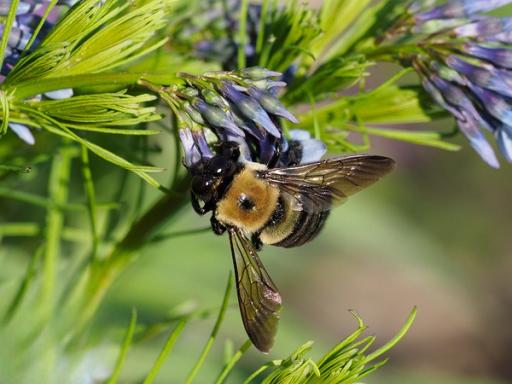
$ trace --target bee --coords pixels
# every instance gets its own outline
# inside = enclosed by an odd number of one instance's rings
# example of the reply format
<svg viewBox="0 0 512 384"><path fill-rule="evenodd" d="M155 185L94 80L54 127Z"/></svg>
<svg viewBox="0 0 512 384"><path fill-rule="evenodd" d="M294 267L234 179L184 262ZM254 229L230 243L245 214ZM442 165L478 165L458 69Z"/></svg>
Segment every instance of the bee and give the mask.
<svg viewBox="0 0 512 384"><path fill-rule="evenodd" d="M265 269L257 253L264 244L288 248L303 245L316 237L324 226L331 208L343 202L350 196L374 183L393 169L394 161L388 157L369 155L358 155L332 158L316 162L282 167L273 167L254 162L240 161L240 152L236 144L228 142L222 144L214 156L189 169L192 176L191 199L194 210L202 215L212 211L211 226L216 235L228 233L234 267L239 306L244 327L253 344L262 352L267 352L271 349L277 329L282 303L278 289Z"/></svg>

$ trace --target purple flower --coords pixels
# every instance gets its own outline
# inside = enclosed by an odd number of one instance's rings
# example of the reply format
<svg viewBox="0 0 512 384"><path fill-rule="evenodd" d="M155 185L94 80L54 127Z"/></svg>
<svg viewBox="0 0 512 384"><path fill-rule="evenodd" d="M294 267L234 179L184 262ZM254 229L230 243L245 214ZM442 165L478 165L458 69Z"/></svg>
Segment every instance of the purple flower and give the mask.
<svg viewBox="0 0 512 384"><path fill-rule="evenodd" d="M220 91L233 106L235 108L240 112L240 115L249 120L266 130L270 134L277 138L281 137L281 132L277 128L268 114L257 99L252 97L250 94L248 95L241 92L236 89L233 83L224 81L220 87Z"/></svg>
<svg viewBox="0 0 512 384"><path fill-rule="evenodd" d="M420 11L423 9L432 6L432 2L415 2L410 8L415 14L415 21L422 22L438 19L465 18L481 13L487 12L505 5L512 2L509 0L451 0L442 5L433 8L423 12Z"/></svg>
<svg viewBox="0 0 512 384"><path fill-rule="evenodd" d="M180 129L179 134L180 139L185 152L184 163L188 168L195 164L208 159L214 155L208 146L203 130L192 130L188 128L183 128L185 129Z"/></svg>
<svg viewBox="0 0 512 384"><path fill-rule="evenodd" d="M512 17L494 17L486 16L460 26L454 29L454 32L457 37L464 38L469 38L506 43L512 43Z"/></svg>
<svg viewBox="0 0 512 384"><path fill-rule="evenodd" d="M213 151L210 147L219 142L231 142L236 144L240 151L240 160L256 162L272 166L296 164L319 160L327 150L322 142L311 138L307 132L294 130L290 131L290 141L283 136L279 118L283 118L297 124L296 119L272 93L272 88L283 85L272 79L282 75L264 68L254 67L234 72L219 72L197 78L184 74L187 86L169 90L169 96L173 99L173 103L184 111L186 116L179 117L181 125L187 127L180 130L180 136L185 154L184 163L188 168L197 167L212 157Z"/></svg>
<svg viewBox="0 0 512 384"><path fill-rule="evenodd" d="M482 132L483 128L495 137L499 149L508 161L512 163L512 50L508 45L512 40L512 18L500 18L479 14L512 3L512 0L456 0L434 7L426 1L416 2L409 8L409 12L413 13L411 31L424 33L417 45L422 46L422 52L410 57L413 67L420 76L424 87L438 104L454 116L460 129L483 160L493 167L500 167L493 149Z"/></svg>

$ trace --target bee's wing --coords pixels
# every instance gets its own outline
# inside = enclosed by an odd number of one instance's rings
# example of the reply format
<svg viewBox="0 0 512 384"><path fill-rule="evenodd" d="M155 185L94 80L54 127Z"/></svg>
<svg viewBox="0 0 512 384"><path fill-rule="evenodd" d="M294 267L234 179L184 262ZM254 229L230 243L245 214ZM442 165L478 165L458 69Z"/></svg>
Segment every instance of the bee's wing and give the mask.
<svg viewBox="0 0 512 384"><path fill-rule="evenodd" d="M234 266L239 306L244 326L249 337L256 348L263 352L268 352L272 347L277 329L281 307L281 297L276 287L262 264L254 247L237 228L229 228L229 236Z"/></svg>
<svg viewBox="0 0 512 384"><path fill-rule="evenodd" d="M333 158L313 163L285 168L276 168L259 171L257 175L284 192L293 197L293 209L302 210L316 212L329 209L334 205L342 203L351 195L369 186L391 171L394 166L394 160L387 157L371 155L356 155L340 158Z"/></svg>

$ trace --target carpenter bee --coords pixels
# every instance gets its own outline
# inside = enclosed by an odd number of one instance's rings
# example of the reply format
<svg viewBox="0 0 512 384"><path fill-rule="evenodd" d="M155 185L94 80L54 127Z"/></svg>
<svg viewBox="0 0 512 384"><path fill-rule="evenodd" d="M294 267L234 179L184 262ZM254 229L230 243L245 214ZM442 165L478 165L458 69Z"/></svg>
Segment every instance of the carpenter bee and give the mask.
<svg viewBox="0 0 512 384"><path fill-rule="evenodd" d="M277 329L281 307L281 297L276 287L257 255L263 244L285 247L295 247L310 241L320 233L332 207L345 201L347 197L367 187L392 170L395 161L384 156L360 155L332 158L312 163L282 167L272 167L257 163L240 161L240 153L236 143L225 142L219 148L216 155L189 169L192 176L191 197L194 210L202 215L212 211L211 226L216 234L228 233L234 266L239 306L244 326L253 344L262 352L268 352L272 346Z"/></svg>

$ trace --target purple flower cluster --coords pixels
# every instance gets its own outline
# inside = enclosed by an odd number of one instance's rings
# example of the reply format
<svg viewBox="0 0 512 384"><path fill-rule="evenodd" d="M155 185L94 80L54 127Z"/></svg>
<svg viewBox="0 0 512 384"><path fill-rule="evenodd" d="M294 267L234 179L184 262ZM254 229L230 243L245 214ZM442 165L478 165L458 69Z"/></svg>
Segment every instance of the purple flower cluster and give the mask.
<svg viewBox="0 0 512 384"><path fill-rule="evenodd" d="M214 154L211 148L217 141L237 143L241 153L241 158L245 161L251 161L273 166L314 161L319 160L327 150L321 141L314 139L305 131L295 130L290 132L291 140L287 140L283 135L279 118L283 118L293 123L297 123L296 119L274 95L275 89L283 87L285 83L274 80L282 75L257 66L235 72L215 73L210 79L207 75L198 82L188 77L189 83L186 87L178 88L170 91L182 126L180 136L185 152L184 162L187 167L191 167L212 157ZM300 154L289 149L300 142ZM205 81L211 81L210 86L205 86Z"/></svg>
<svg viewBox="0 0 512 384"><path fill-rule="evenodd" d="M16 16L12 27L9 32L9 37L2 68L0 68L0 84L5 78L15 65L25 49L40 21L50 1L51 0L24 0L19 2L16 12ZM29 144L34 144L35 140L33 135L29 128L21 124L11 122L9 125L10 129L24 141ZM57 20L60 13L60 9L55 9L48 17L34 42L33 47L47 34ZM66 89L45 93L42 97L46 97L54 99L60 99L70 97L74 94L71 89ZM8 14L11 2L10 0L0 0L0 17ZM56 5L72 6L77 0L60 0ZM0 24L0 36L3 35L5 26Z"/></svg>
<svg viewBox="0 0 512 384"><path fill-rule="evenodd" d="M494 151L484 135L482 129L490 132L495 138L501 152L508 161L512 163L512 47L512 18L490 16L481 14L512 2L511 0L454 0L432 8L432 1L416 1L409 9L414 20L412 31L426 36L418 43L422 51L412 58L412 65L420 76L424 87L431 95L437 103L454 116L462 133L467 137L473 147L490 166L498 168L499 163Z"/></svg>

